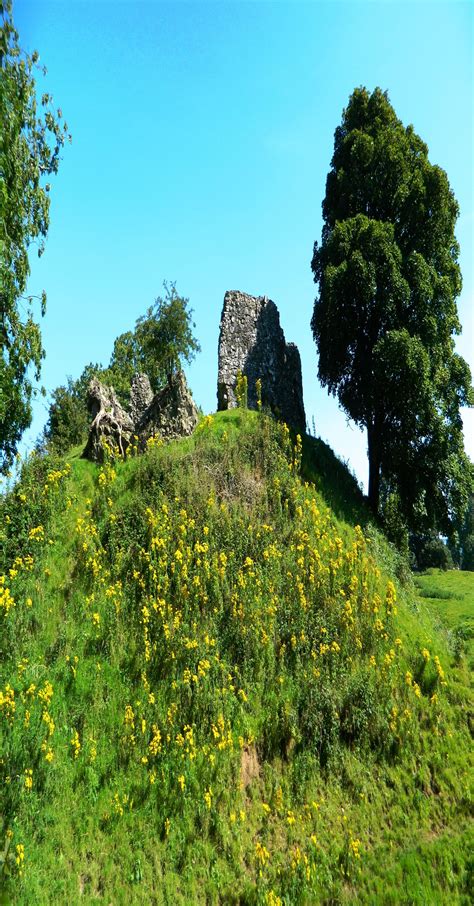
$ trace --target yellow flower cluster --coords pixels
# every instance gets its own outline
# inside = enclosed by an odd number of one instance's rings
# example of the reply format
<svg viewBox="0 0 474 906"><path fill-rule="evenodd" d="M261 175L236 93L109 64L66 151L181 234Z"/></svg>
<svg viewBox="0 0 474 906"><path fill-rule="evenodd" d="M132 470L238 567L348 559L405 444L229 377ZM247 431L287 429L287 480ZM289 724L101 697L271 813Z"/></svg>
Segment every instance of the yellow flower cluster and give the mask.
<svg viewBox="0 0 474 906"><path fill-rule="evenodd" d="M59 470L52 470L48 472L46 480L44 486L43 490L43 494L46 495L50 490L55 488L64 479L68 477L71 471L71 466L68 462L63 469Z"/></svg>
<svg viewBox="0 0 474 906"><path fill-rule="evenodd" d="M75 730L71 739L70 742L73 758L77 759L79 756L81 748L81 744L78 731Z"/></svg>
<svg viewBox="0 0 474 906"><path fill-rule="evenodd" d="M434 662L438 678L440 684L446 686L447 684L445 678L445 674L441 664L438 656L434 656L433 660Z"/></svg>
<svg viewBox="0 0 474 906"><path fill-rule="evenodd" d="M37 696L46 708L48 707L50 703L53 696L53 687L50 681L46 680L42 688L38 690Z"/></svg>
<svg viewBox="0 0 474 906"><path fill-rule="evenodd" d="M5 581L6 577L4 575L0 575L0 611L2 610L6 615L15 605L15 601L11 593L9 588L5 585Z"/></svg>
<svg viewBox="0 0 474 906"><path fill-rule="evenodd" d="M37 541L39 542L43 542L45 537L44 527L42 525L38 525L38 526L30 529L28 536L29 540Z"/></svg>
<svg viewBox="0 0 474 906"><path fill-rule="evenodd" d="M196 430L199 432L204 431L212 427L214 420L213 415L205 415L200 421L198 425Z"/></svg>
<svg viewBox="0 0 474 906"><path fill-rule="evenodd" d="M106 461L100 470L97 481L100 488L103 489L111 485L116 480L117 474L115 469L110 461Z"/></svg>
<svg viewBox="0 0 474 906"><path fill-rule="evenodd" d="M301 850L300 846L295 846L292 852L291 865L292 872L295 872L300 869L300 865L303 869L305 878L308 882L311 877L311 864L307 853Z"/></svg>
<svg viewBox="0 0 474 906"><path fill-rule="evenodd" d="M147 439L146 446L147 450L157 449L163 446L164 440L158 435L152 435Z"/></svg>
<svg viewBox="0 0 474 906"><path fill-rule="evenodd" d="M358 838L355 839L351 837L350 842L350 850L352 857L359 860L361 856L360 852L361 842Z"/></svg>
<svg viewBox="0 0 474 906"><path fill-rule="evenodd" d="M282 901L279 895L275 894L272 889L266 893L266 906L282 906Z"/></svg>
<svg viewBox="0 0 474 906"><path fill-rule="evenodd" d="M20 875L23 873L23 869L25 854L24 844L20 843L15 845L15 851L16 855L15 857L15 861L18 871Z"/></svg>
<svg viewBox="0 0 474 906"><path fill-rule="evenodd" d="M257 840L255 847L256 858L261 870L264 867L270 859L270 854L268 850L261 842Z"/></svg>

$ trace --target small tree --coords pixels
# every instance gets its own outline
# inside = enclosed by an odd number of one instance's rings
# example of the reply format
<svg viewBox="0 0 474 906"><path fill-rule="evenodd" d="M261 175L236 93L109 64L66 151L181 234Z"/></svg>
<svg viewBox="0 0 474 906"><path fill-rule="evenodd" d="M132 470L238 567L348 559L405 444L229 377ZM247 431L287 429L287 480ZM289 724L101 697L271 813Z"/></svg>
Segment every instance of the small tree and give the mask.
<svg viewBox="0 0 474 906"><path fill-rule="evenodd" d="M135 331L128 331L116 338L108 369L103 373L103 379L107 384L112 384L122 404L127 405L129 401L131 380L136 372L146 371L144 358L138 343Z"/></svg>
<svg viewBox="0 0 474 906"><path fill-rule="evenodd" d="M38 255L42 253L49 225L49 184L42 182L46 175L57 172L60 150L68 134L66 125L61 122L61 111L52 109L52 96L44 94L41 101L43 116L38 111L34 73L38 63L38 53L29 55L20 48L18 34L13 24L11 0L0 0L0 350L0 469L7 468L14 455L23 432L31 423L32 376L39 380L43 351L40 328L35 318L30 299L24 298L29 272L28 250L32 241L38 241ZM46 297L43 292L41 300L41 315L45 312Z"/></svg>
<svg viewBox="0 0 474 906"><path fill-rule="evenodd" d="M469 404L472 398L470 371L465 361L454 352L453 334L461 332L455 301L462 287L454 229L459 209L444 171L428 162L428 148L411 126L403 127L384 92L377 88L371 95L363 88L354 90L335 135L334 153L323 205L322 244L315 243L312 264L314 279L319 288L311 324L319 355L319 378L355 422L368 430L369 500L374 513L379 513L382 482L385 500L396 494L401 512L411 530L436 530L448 536L467 502L469 487L467 460L464 450L460 406Z"/></svg>
<svg viewBox="0 0 474 906"><path fill-rule="evenodd" d="M44 430L43 439L48 446L61 453L66 451L72 446L82 443L86 438L90 420L87 405L87 396L89 384L92 377L97 376L102 379L103 371L101 366L91 364L85 367L80 377L75 380L68 376L67 384L57 387L52 394L52 401L49 407L48 420Z"/></svg>
<svg viewBox="0 0 474 906"><path fill-rule="evenodd" d="M156 299L154 305L149 308L144 316L136 320L135 337L140 359L143 364L143 370L148 374L153 389L157 390L160 385L166 381L171 382L174 373L181 367L183 362L191 362L200 350L200 346L193 333L195 325L192 319L193 312L188 306L190 300L178 294L175 283L168 284L164 282L165 295Z"/></svg>
<svg viewBox="0 0 474 906"><path fill-rule="evenodd" d="M454 565L451 553L447 545L443 542L441 538L433 535L423 539L416 554L417 566L420 572L430 568L437 568L445 571L453 568Z"/></svg>
<svg viewBox="0 0 474 906"><path fill-rule="evenodd" d="M189 307L189 299L183 297L178 294L175 283L168 284L164 282L164 297L158 297L145 314L136 321L135 329L120 335L116 340L108 369L104 373L104 380L112 384L123 404L128 404L132 377L137 372L143 372L148 375L152 388L155 392L164 384L171 381L174 373L181 367L183 361L190 362L201 348L193 333L195 325L192 319L193 312Z"/></svg>

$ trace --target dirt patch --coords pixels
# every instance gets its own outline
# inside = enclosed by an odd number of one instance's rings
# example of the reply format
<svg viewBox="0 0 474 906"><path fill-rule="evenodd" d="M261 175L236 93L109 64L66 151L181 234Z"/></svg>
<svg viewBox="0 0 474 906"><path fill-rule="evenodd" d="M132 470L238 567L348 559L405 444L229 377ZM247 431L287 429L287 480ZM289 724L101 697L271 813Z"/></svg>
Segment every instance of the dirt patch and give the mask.
<svg viewBox="0 0 474 906"><path fill-rule="evenodd" d="M257 753L255 746L247 746L243 748L241 758L241 767L240 774L241 784L243 788L247 788L252 782L252 781L260 776L260 768Z"/></svg>
<svg viewBox="0 0 474 906"><path fill-rule="evenodd" d="M92 879L90 875L86 874L81 874L79 878L79 893L82 897L85 893L87 888L90 884Z"/></svg>

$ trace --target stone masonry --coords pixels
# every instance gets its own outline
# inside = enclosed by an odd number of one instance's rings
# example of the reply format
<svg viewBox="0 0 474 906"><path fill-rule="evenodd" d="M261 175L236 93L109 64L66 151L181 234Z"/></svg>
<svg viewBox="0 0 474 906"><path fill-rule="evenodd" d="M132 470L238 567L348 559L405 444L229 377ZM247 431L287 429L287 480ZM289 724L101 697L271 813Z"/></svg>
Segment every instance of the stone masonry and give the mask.
<svg viewBox="0 0 474 906"><path fill-rule="evenodd" d="M235 391L238 371L247 376L248 386L248 408L257 408L256 381L260 378L262 385L262 404L270 408L276 416L302 432L306 430L306 422L303 397L300 353L295 344L286 343L276 304L265 296L256 297L237 291L226 291L221 318L218 357L218 410L233 408L237 405Z"/></svg>

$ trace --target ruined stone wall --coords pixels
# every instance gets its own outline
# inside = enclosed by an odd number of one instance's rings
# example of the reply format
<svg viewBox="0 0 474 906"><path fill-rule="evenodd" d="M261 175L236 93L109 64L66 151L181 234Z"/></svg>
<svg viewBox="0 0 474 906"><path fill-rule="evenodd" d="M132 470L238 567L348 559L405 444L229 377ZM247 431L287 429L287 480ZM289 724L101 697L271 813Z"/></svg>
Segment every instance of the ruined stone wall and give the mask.
<svg viewBox="0 0 474 906"><path fill-rule="evenodd" d="M303 432L306 426L302 387L301 364L299 353L295 345L286 343L275 303L264 296L254 297L239 291L229 291L225 294L220 327L218 362L218 410L236 407L237 403L235 393L237 374L240 370L248 378L248 406L255 409L257 405L255 384L258 378L262 383L262 402L272 410L275 415Z"/></svg>

